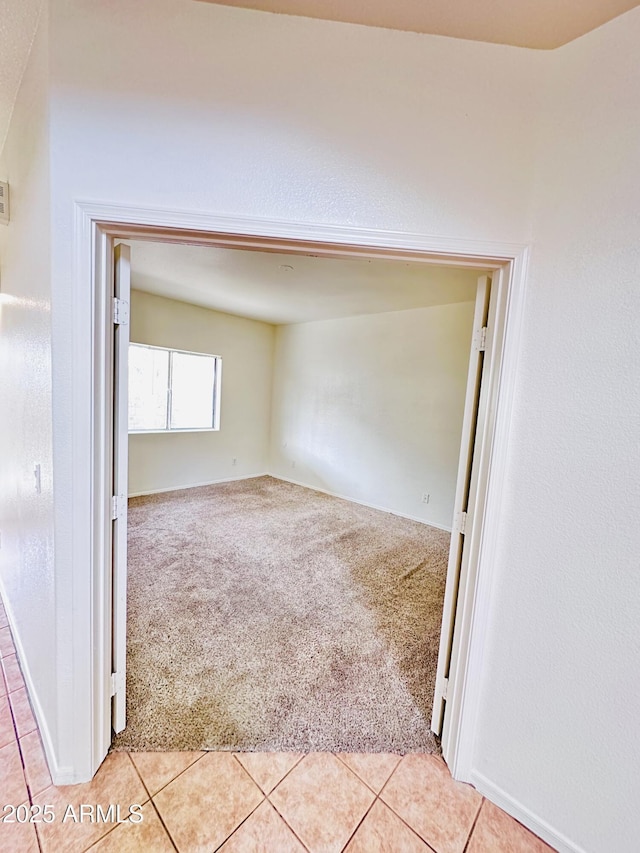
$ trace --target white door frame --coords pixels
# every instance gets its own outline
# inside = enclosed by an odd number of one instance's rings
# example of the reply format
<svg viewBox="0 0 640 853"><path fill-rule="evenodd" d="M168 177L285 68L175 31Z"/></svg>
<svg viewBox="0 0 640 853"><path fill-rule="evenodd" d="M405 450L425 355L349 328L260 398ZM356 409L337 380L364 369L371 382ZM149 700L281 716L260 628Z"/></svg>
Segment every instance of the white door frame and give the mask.
<svg viewBox="0 0 640 853"><path fill-rule="evenodd" d="M524 298L528 247L521 244L460 240L404 232L138 208L108 204L76 202L75 255L72 331L75 358L72 372L74 457L73 470L74 496L90 495L90 501L73 500L73 565L74 601L86 605L84 612L72 611L76 644L86 628L86 612L90 613L91 634L84 639L90 650L89 660L74 668L75 690L91 690L92 755L78 754L71 775L79 782L98 769L111 743L111 446L110 412L113 401L111 304L114 239L144 239L333 256L374 257L473 267L493 271L500 291L497 328L492 343L496 350L488 376L490 403L482 437L482 469L479 473L484 507L467 530L468 540L473 543L473 557L459 598L443 734L443 754L455 779L469 781L472 768L474 734L478 709L482 654L490 603L507 452ZM89 674L90 685L78 684Z"/></svg>

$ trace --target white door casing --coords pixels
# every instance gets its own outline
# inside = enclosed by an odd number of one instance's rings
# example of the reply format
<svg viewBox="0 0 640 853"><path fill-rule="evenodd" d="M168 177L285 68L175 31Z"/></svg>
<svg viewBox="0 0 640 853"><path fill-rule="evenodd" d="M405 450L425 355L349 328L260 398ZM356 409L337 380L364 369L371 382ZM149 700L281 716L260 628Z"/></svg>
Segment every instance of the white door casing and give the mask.
<svg viewBox="0 0 640 853"><path fill-rule="evenodd" d="M59 781L65 784L86 781L96 770L109 749L112 727L110 695L112 653L120 649L120 661L124 666L124 645L114 640L114 634L124 639L125 589L113 573L112 542L110 512L113 476L111 432L113 401L113 328L111 314L113 287L111 246L114 240L143 239L321 255L329 257L360 256L465 266L494 271L492 291L498 291L498 320L495 333L488 336L493 358L487 381L489 399L488 416L483 427L479 491L481 508L472 527L467 576L461 577L443 733L443 751L455 778L469 781L472 769L474 729L478 703L486 611L490 603L494 556L507 455L508 437L523 309L528 248L520 244L465 240L343 226L256 219L82 202L76 202L76 237L77 259L74 281L74 321L71 332L77 368L74 372L74 454L72 475L79 491L90 493L92 500L75 504L72 572L76 591L77 635L85 636L82 613L91 612L91 640L77 650L77 690L85 690L84 672L91 675L92 715ZM91 733L91 749L83 734ZM94 365L92 372L84 369L88 361ZM124 669L118 672L123 685ZM117 467L124 472L123 459ZM77 723L85 726L84 716Z"/></svg>

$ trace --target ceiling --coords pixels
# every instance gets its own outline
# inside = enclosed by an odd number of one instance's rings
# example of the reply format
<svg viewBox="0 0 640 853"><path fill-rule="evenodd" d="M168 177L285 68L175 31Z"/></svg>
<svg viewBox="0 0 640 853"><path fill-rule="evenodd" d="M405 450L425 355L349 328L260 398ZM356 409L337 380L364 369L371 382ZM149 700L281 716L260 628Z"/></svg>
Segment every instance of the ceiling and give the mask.
<svg viewBox="0 0 640 853"><path fill-rule="evenodd" d="M400 261L330 258L153 242L131 241L131 279L133 288L228 313L276 324L284 324L361 315L474 300L478 271Z"/></svg>
<svg viewBox="0 0 640 853"><path fill-rule="evenodd" d="M202 0L224 5L408 31L539 49L551 49L562 45L584 34L640 4L640 0L390 0L287 0Z"/></svg>

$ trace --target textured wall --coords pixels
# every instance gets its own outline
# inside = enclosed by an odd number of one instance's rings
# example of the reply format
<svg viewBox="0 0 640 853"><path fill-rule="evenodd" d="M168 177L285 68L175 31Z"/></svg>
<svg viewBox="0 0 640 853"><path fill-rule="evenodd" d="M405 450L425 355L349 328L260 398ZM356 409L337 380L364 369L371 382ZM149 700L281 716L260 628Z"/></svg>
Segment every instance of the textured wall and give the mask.
<svg viewBox="0 0 640 853"><path fill-rule="evenodd" d="M536 190L533 251L503 524L502 555L496 588L483 713L476 741L478 771L561 832L587 853L634 853L640 834L640 741L636 733L640 706L640 575L638 571L640 490L640 398L638 391L640 336L640 178L639 65L640 9L549 55L544 137Z"/></svg>
<svg viewBox="0 0 640 853"><path fill-rule="evenodd" d="M275 326L225 314L134 290L131 301L131 341L213 354L222 357L221 413L220 430L213 432L131 435L129 439L129 493L133 494L205 483L227 478L265 474L268 469L271 394Z"/></svg>
<svg viewBox="0 0 640 853"><path fill-rule="evenodd" d="M46 5L42 0L0 0L0 32L2 36L2 50L0 50L0 152L3 147L9 127L13 108L29 58L30 52L36 33L40 8Z"/></svg>
<svg viewBox="0 0 640 853"><path fill-rule="evenodd" d="M513 426L490 642L485 658L484 707L476 740L476 769L490 785L523 806L557 838L563 835L588 851L629 850L639 831L629 799L637 796L629 769L635 758L629 736L637 687L637 573L627 569L636 523L629 473L637 461L631 432L638 428L628 372L636 362L637 342L629 321L637 312L637 178L637 49L640 15L637 11L552 54L268 15L179 0L95 3L84 0L52 0L53 365L56 492L56 583L65 591L86 574L86 564L71 566L73 441L70 432L74 357L67 329L72 306L73 199L400 229L464 238L535 241L518 379L519 395ZM80 660L73 699L59 676L60 755L80 767L88 749L87 729L78 727L91 693L86 669ZM57 636L65 660L90 642L88 634L72 644L62 627ZM61 615L70 619L70 599L60 594ZM76 601L76 613L89 612L90 601ZM540 104L537 96L546 82L548 100Z"/></svg>
<svg viewBox="0 0 640 853"><path fill-rule="evenodd" d="M53 64L56 111L53 119L55 180L59 189L60 230L71 215L64 199L81 197L183 209L410 230L475 239L522 240L527 234L534 147L536 73L544 55L534 51L276 15L177 0L111 0L107 5L79 0L54 0Z"/></svg>
<svg viewBox="0 0 640 853"><path fill-rule="evenodd" d="M73 200L94 200L131 205L409 230L450 237L520 241L529 237L530 186L535 152L536 73L543 55L519 49L278 16L182 0L114 0L107 5L81 0L51 0L51 152L53 208L52 307L56 499L62 511L56 518L56 559L60 560L59 582L66 598L73 589L76 638L66 637L64 651L70 660L73 648L86 650L75 657L76 697L61 695L60 761L85 769L89 752L90 666L88 639L91 587L85 582L90 542L72 572L72 548L89 524L88 459L80 460L77 437L71 433L74 382L87 382L87 366L75 358L68 325L75 303L70 274L74 263ZM82 521L67 510L73 505L88 512Z"/></svg>
<svg viewBox="0 0 640 853"><path fill-rule="evenodd" d="M54 518L52 459L50 277L50 229L48 105L48 51L45 14L33 47L13 112L12 124L0 158L0 176L11 183L11 223L0 227L0 414L0 578L6 605L16 633L15 637L36 710L45 709L39 717L47 746L51 737L56 748L58 674L55 588L53 540ZM33 467L41 465L41 492L37 493Z"/></svg>
<svg viewBox="0 0 640 853"><path fill-rule="evenodd" d="M277 327L271 442L271 473L388 510L451 529L474 308L474 302ZM428 504L421 499L424 492L431 494Z"/></svg>

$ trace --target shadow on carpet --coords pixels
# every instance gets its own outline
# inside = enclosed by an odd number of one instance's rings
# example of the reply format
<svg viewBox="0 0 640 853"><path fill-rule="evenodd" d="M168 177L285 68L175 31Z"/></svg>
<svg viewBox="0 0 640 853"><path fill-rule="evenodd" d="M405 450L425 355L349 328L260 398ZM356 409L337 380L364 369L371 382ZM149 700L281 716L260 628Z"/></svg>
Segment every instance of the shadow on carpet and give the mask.
<svg viewBox="0 0 640 853"><path fill-rule="evenodd" d="M429 730L450 534L444 531L268 477L130 499L129 503L127 728L114 740L114 750L234 750L238 751L439 752L438 742Z"/></svg>

